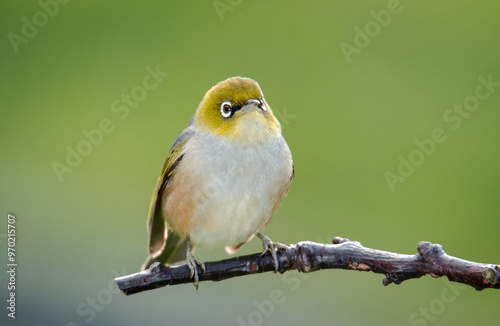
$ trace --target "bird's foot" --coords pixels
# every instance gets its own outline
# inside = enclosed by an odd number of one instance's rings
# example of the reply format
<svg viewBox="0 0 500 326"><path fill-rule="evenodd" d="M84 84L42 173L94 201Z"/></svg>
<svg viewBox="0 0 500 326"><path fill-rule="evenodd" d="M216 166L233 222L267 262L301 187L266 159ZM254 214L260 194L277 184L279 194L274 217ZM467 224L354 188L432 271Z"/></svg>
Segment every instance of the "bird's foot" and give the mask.
<svg viewBox="0 0 500 326"><path fill-rule="evenodd" d="M272 256L274 262L275 272L277 272L279 268L279 265L276 253L276 251L278 248L282 249L286 249L290 247L282 243L274 242L268 237L260 233L256 233L255 235L262 240L263 250L261 256L265 254L266 252L270 252Z"/></svg>
<svg viewBox="0 0 500 326"><path fill-rule="evenodd" d="M191 252L190 253L188 250L186 260L187 258L187 264L190 270L190 277L194 279L193 283L197 291L199 283L199 277L197 268L199 265L205 274L206 271L205 266L203 262L195 258L194 257Z"/></svg>

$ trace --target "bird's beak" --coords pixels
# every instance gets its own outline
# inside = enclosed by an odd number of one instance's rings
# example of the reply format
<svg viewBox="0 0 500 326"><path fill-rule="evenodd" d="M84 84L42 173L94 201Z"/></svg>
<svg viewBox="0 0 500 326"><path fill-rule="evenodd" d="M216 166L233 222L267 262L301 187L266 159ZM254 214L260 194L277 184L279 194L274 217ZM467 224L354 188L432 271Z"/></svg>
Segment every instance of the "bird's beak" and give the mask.
<svg viewBox="0 0 500 326"><path fill-rule="evenodd" d="M247 112L253 109L257 108L265 112L267 111L265 104L262 101L254 99L249 99L251 100L246 101L244 105L241 109L243 112Z"/></svg>

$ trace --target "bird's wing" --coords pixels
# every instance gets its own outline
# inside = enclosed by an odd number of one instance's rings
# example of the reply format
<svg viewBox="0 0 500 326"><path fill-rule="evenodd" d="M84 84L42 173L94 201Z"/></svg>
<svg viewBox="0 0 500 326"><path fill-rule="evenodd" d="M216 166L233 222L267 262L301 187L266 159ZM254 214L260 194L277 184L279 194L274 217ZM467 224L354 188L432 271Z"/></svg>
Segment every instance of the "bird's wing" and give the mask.
<svg viewBox="0 0 500 326"><path fill-rule="evenodd" d="M172 250L182 245L182 240L177 235L173 236L173 232L169 232L166 226L165 219L162 210L162 194L171 177L175 172L176 168L181 162L184 155L185 145L194 134L195 130L193 127L189 126L176 137L165 162L152 197L148 219L149 251L152 258L155 258L161 255L163 256L167 253L161 253L167 251L171 252L172 257L176 250ZM170 259L167 256L164 262Z"/></svg>

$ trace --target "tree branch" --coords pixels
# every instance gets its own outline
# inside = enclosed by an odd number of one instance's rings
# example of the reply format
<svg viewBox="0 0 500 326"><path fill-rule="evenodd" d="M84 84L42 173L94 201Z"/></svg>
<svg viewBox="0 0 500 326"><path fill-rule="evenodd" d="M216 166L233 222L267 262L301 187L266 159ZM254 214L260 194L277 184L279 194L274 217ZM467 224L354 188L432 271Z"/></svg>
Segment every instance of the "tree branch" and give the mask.
<svg viewBox="0 0 500 326"><path fill-rule="evenodd" d="M417 249L418 253L414 255L406 255L366 248L359 243L342 238L336 237L331 244L322 244L311 242L302 242L292 245L287 249L278 249L277 256L279 263L279 273L294 270L301 272L312 272L324 269L340 269L366 271L382 274L386 276L382 283L386 286L392 283L399 284L408 279L419 278L428 274L434 277L446 276L450 281L463 283L471 286L478 290L489 288L500 289L500 265L475 263L447 255L441 245L428 242L420 242ZM160 264L153 264L148 270L115 279L120 290L127 295L166 286L193 282L188 265L172 266L167 266ZM232 258L220 261L205 263L206 273L199 269L199 281L219 281L240 276L274 271L272 256L268 253L263 256L256 254Z"/></svg>

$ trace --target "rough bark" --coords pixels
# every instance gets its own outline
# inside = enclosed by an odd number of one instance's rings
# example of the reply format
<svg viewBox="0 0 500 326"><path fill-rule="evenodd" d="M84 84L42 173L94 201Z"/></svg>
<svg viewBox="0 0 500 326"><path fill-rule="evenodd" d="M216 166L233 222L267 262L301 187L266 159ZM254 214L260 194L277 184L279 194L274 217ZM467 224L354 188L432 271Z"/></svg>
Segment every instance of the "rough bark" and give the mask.
<svg viewBox="0 0 500 326"><path fill-rule="evenodd" d="M448 255L443 249L441 245L428 242L420 242L417 247L418 253L414 255L407 255L366 248L359 243L342 238L336 237L331 244L321 244L307 241L291 245L286 249L277 249L277 256L279 263L278 273L294 270L301 272L311 272L327 269L338 269L366 271L382 274L386 276L382 283L387 286L392 283L399 284L408 279L419 278L428 274L434 277L446 276L450 281L463 283L471 286L478 290L489 288L500 289L500 265L485 264L468 261ZM156 263L145 271L117 278L116 282L120 290L127 295L166 286L193 282L188 265L168 266ZM199 281L220 281L235 277L266 272L275 272L272 256L268 253L264 255L256 254L232 258L220 261L205 263L206 273L199 268Z"/></svg>

